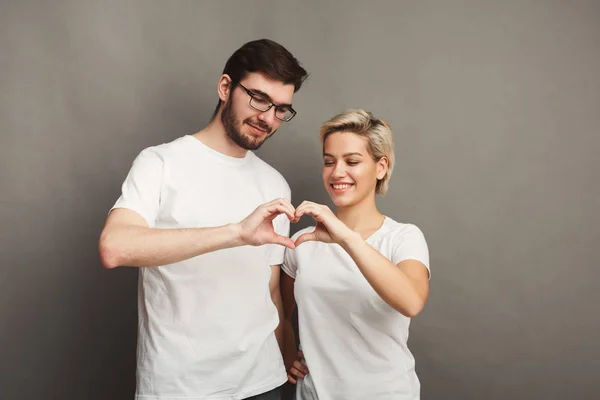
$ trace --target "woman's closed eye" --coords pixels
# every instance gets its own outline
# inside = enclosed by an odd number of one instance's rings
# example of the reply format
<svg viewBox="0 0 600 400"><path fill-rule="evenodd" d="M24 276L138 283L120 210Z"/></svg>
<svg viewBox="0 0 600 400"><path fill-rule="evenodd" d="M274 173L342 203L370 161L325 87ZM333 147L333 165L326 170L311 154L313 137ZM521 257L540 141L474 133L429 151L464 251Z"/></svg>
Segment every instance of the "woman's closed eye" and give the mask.
<svg viewBox="0 0 600 400"><path fill-rule="evenodd" d="M347 160L346 163L347 165L352 166L358 165L361 162L357 160ZM327 166L332 166L336 164L336 162L332 160L324 160L324 165Z"/></svg>

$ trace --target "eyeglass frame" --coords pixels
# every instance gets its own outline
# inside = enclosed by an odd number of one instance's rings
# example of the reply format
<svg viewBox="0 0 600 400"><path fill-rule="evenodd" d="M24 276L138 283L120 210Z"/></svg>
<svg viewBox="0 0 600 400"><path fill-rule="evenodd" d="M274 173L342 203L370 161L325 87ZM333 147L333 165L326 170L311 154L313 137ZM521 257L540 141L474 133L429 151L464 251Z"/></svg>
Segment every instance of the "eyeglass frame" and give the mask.
<svg viewBox="0 0 600 400"><path fill-rule="evenodd" d="M289 109L292 113L292 115L288 120L277 117L277 108L282 106L271 102L268 98L264 98L264 101L272 103L264 110L258 108L252 104L252 100L260 101L255 97L262 97L269 96L266 94L261 94L255 93L247 88L239 82L235 81L234 83L242 88L250 97L248 104L254 109L261 112L268 112L271 108L275 107L274 117L283 122L288 122L295 117L297 113L291 105L289 105ZM288 105L285 106L288 107Z"/></svg>

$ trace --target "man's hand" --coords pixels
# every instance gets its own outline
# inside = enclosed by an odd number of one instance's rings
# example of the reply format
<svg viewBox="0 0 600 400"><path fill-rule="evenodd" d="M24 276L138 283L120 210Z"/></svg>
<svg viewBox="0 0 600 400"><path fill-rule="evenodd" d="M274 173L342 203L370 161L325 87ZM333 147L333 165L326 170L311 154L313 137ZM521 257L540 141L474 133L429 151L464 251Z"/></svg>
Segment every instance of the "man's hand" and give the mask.
<svg viewBox="0 0 600 400"><path fill-rule="evenodd" d="M261 205L237 225L240 239L243 244L256 246L260 246L266 244L279 244L294 249L296 244L288 237L277 234L273 227L272 221L280 214L286 214L290 221L294 220L295 209L287 199L280 198Z"/></svg>

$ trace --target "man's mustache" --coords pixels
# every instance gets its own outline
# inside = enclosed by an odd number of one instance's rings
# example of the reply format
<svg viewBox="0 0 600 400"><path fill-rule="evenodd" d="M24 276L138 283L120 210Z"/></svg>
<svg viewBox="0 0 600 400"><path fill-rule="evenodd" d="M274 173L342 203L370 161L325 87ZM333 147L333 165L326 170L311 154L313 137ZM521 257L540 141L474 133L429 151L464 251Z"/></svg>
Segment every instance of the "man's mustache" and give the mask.
<svg viewBox="0 0 600 400"><path fill-rule="evenodd" d="M271 133L271 128L268 124L264 122L259 120L255 121L251 120L252 119L247 119L245 122L255 126L267 132L267 133Z"/></svg>

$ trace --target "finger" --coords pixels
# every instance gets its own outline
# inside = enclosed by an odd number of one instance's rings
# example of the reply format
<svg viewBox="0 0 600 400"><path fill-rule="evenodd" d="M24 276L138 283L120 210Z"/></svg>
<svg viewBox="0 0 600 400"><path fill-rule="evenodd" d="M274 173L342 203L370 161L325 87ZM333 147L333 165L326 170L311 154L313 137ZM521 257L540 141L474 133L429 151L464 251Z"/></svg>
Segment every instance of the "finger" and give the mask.
<svg viewBox="0 0 600 400"><path fill-rule="evenodd" d="M317 204L309 201L304 201L295 209L298 209L313 206Z"/></svg>
<svg viewBox="0 0 600 400"><path fill-rule="evenodd" d="M323 214L327 209L327 207L315 203L305 204L304 208L307 210L306 213L310 213L314 215L319 214Z"/></svg>
<svg viewBox="0 0 600 400"><path fill-rule="evenodd" d="M328 209L321 206L318 207L314 205L309 205L301 210L297 210L295 216L298 217L298 215L308 215L312 217L315 221L320 223L326 226L330 223L336 218L334 214Z"/></svg>
<svg viewBox="0 0 600 400"><path fill-rule="evenodd" d="M295 217L294 212L291 212L285 205L278 203L274 203L276 204L269 205L266 209L268 214L264 217L266 218L264 219L271 220L275 219L278 215L282 214L286 214L288 218L288 219L293 220Z"/></svg>
<svg viewBox="0 0 600 400"><path fill-rule="evenodd" d="M309 203L311 202L305 200L303 201L302 202L298 207L300 207L308 203Z"/></svg>
<svg viewBox="0 0 600 400"><path fill-rule="evenodd" d="M299 363L298 364L295 368L302 374L301 378L304 378L309 372L308 368L303 364Z"/></svg>
<svg viewBox="0 0 600 400"><path fill-rule="evenodd" d="M296 377L301 378L303 379L308 372L308 370L304 365L297 361L296 361L290 371L293 372Z"/></svg>
<svg viewBox="0 0 600 400"><path fill-rule="evenodd" d="M310 215L314 217L317 212L317 211L314 206L315 205L309 204L301 206L300 206L296 209L295 214L295 218L298 219L304 215Z"/></svg>
<svg viewBox="0 0 600 400"><path fill-rule="evenodd" d="M286 208L292 215L295 213L295 209L291 203L290 202L290 201L284 198L280 198L275 200L277 204L279 204Z"/></svg>
<svg viewBox="0 0 600 400"><path fill-rule="evenodd" d="M290 370L290 374L291 374L295 377L301 379L303 379L305 375L302 371L297 368L293 367L291 367Z"/></svg>
<svg viewBox="0 0 600 400"><path fill-rule="evenodd" d="M301 208L299 207L295 209L294 214L294 218L292 221L292 222L297 223L304 214L305 214L304 211L300 211L304 209L304 207Z"/></svg>
<svg viewBox="0 0 600 400"><path fill-rule="evenodd" d="M273 205L272 205L267 208L268 216L265 218L271 220L275 219L278 215L284 214L289 218L287 219L293 220L295 217L295 210L290 210L286 205L277 203Z"/></svg>
<svg viewBox="0 0 600 400"><path fill-rule="evenodd" d="M288 237L280 235L275 235L271 241L269 242L273 244L278 244L287 247L291 249L295 249L296 245L292 239Z"/></svg>
<svg viewBox="0 0 600 400"><path fill-rule="evenodd" d="M288 376L288 382L292 384L296 384L297 383L296 379L293 378L292 375L288 373L287 378Z"/></svg>
<svg viewBox="0 0 600 400"><path fill-rule="evenodd" d="M309 371L307 366L301 361L304 361L304 359L300 351L299 354L300 359L294 362L293 365L293 366L306 375Z"/></svg>
<svg viewBox="0 0 600 400"><path fill-rule="evenodd" d="M294 244L297 247L301 244L305 242L312 241L318 241L318 240L313 232L308 232L310 233L305 233L299 236L296 240Z"/></svg>
<svg viewBox="0 0 600 400"><path fill-rule="evenodd" d="M294 211L294 218L290 221L293 223L294 223L298 222L300 218L297 214L298 213L298 209L297 207Z"/></svg>
<svg viewBox="0 0 600 400"><path fill-rule="evenodd" d="M289 210L292 214L295 212L295 208L293 206L290 201L284 198L277 198L265 204L267 207L278 204L283 206Z"/></svg>
<svg viewBox="0 0 600 400"><path fill-rule="evenodd" d="M303 203L296 208L296 212L300 209L309 209L314 211L315 212L322 212L329 209L327 206L320 204L308 201L304 201Z"/></svg>
<svg viewBox="0 0 600 400"><path fill-rule="evenodd" d="M295 212L295 208L292 204L288 199L282 198L282 202L288 206L292 214Z"/></svg>
<svg viewBox="0 0 600 400"><path fill-rule="evenodd" d="M305 201L302 202L299 207L305 205L318 205L318 203L313 203L315 202L305 200Z"/></svg>
<svg viewBox="0 0 600 400"><path fill-rule="evenodd" d="M298 363L298 365L294 367L301 375L297 375L296 373L296 376L300 378L304 378L309 372L308 368L304 365L300 363Z"/></svg>

